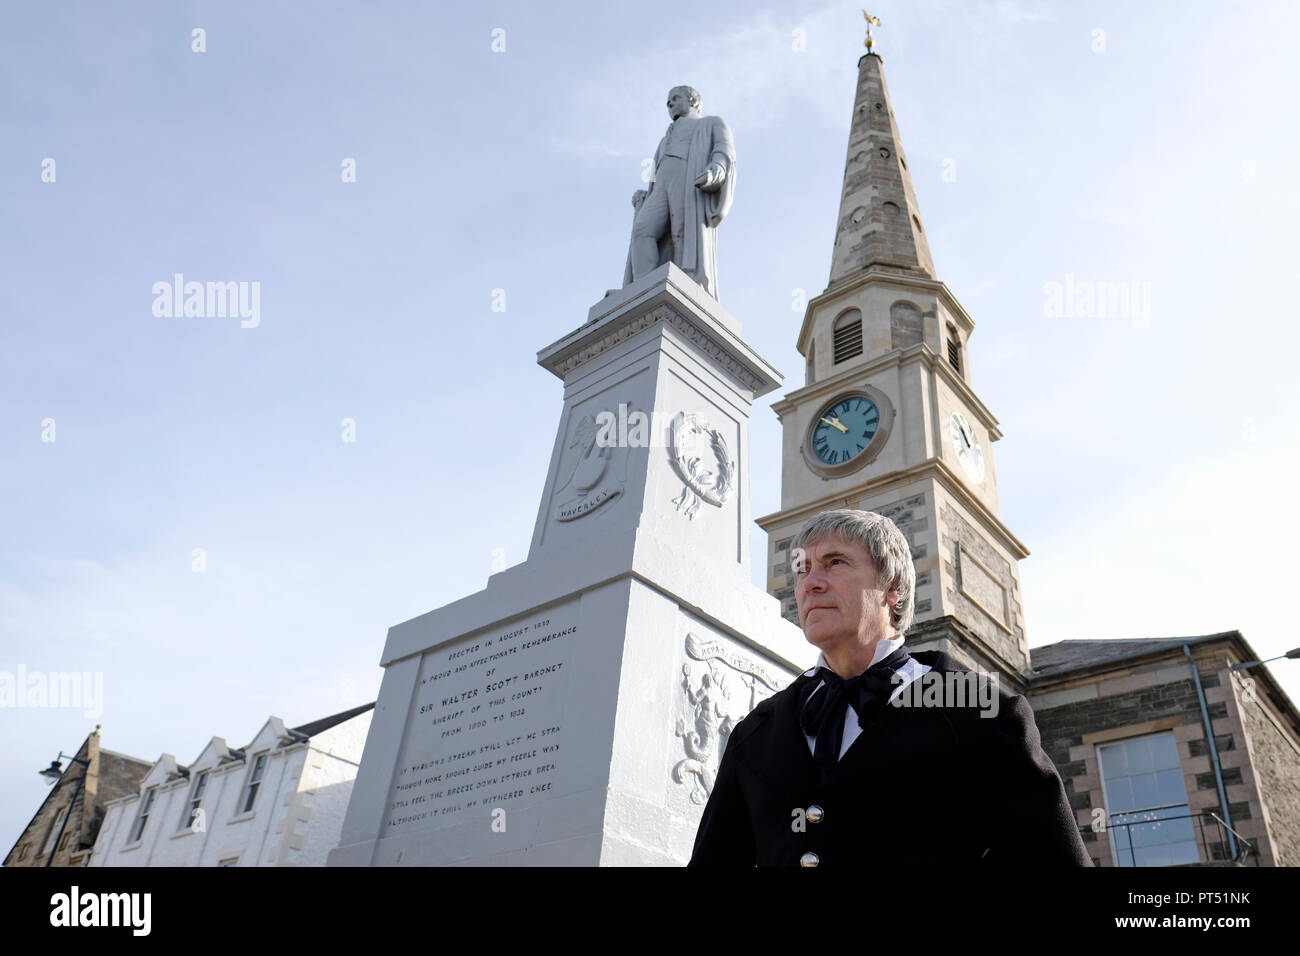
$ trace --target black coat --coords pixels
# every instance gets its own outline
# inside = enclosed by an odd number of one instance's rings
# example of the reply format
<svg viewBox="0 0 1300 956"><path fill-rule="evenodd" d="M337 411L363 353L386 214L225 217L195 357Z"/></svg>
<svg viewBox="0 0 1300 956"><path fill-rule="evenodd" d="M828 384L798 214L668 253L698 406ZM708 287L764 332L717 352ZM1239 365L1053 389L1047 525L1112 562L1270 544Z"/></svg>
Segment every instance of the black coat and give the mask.
<svg viewBox="0 0 1300 956"><path fill-rule="evenodd" d="M963 865L1092 865L1054 765L1042 749L1033 714L1025 698L1000 688L997 717L981 717L979 707L885 707L883 717L863 730L823 783L798 720L801 689L820 678L799 676L790 686L761 703L731 732L698 831L690 866L792 866L811 851L821 865L858 864L871 860L907 866ZM939 672L964 671L943 652L916 652L912 657Z"/></svg>

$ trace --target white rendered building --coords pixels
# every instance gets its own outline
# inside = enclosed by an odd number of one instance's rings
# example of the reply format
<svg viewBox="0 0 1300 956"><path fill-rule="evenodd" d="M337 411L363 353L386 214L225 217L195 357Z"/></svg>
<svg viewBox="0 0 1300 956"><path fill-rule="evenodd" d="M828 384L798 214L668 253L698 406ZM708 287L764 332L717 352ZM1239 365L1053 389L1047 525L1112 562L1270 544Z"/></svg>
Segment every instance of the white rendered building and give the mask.
<svg viewBox="0 0 1300 956"><path fill-rule="evenodd" d="M295 728L286 728L281 718L270 717L251 743L240 749L229 748L223 738L213 737L194 762L187 767L179 766L171 754L163 754L144 778L137 792L108 803L89 866L323 866L328 852L336 846L374 708L371 703Z"/></svg>

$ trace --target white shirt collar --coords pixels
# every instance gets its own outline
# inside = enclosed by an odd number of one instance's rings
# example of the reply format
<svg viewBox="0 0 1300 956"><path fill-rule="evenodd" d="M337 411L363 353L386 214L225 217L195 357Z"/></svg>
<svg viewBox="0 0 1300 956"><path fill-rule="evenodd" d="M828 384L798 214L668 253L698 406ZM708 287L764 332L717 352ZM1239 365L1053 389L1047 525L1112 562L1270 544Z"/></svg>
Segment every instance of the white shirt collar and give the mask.
<svg viewBox="0 0 1300 956"><path fill-rule="evenodd" d="M867 667L873 666L903 645L905 639L900 636L893 639L882 639L878 641L871 661ZM817 663L810 669L804 672L804 676L813 676L820 667L830 668L823 654L819 653Z"/></svg>

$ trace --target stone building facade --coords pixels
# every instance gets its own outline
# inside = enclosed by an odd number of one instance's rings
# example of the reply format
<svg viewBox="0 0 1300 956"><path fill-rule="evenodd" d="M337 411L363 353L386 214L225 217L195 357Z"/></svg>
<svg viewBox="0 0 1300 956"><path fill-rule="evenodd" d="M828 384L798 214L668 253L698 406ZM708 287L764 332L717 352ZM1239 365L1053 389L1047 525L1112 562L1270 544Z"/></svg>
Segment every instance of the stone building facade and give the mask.
<svg viewBox="0 0 1300 956"><path fill-rule="evenodd" d="M1233 672L1232 665L1258 659L1239 631L1187 638L1119 640L1069 640L1031 650L1033 678L1027 693L1045 750L1057 767L1095 865L1172 865L1238 862L1261 866L1300 866L1300 713L1263 666Z"/></svg>
<svg viewBox="0 0 1300 956"><path fill-rule="evenodd" d="M337 843L374 708L374 702L290 729L278 717L270 717L253 740L242 748L230 748L221 737L213 737L190 765L182 766L166 753L149 768L129 794L110 802L90 860L90 866L321 866Z"/></svg>
<svg viewBox="0 0 1300 956"><path fill-rule="evenodd" d="M79 760L88 761L88 767L75 761L67 761L62 774L4 859L4 867L45 866L53 849L52 866L86 866L106 813L107 804L124 795L134 792L151 767L149 762L102 748L98 726L85 740L75 756Z"/></svg>

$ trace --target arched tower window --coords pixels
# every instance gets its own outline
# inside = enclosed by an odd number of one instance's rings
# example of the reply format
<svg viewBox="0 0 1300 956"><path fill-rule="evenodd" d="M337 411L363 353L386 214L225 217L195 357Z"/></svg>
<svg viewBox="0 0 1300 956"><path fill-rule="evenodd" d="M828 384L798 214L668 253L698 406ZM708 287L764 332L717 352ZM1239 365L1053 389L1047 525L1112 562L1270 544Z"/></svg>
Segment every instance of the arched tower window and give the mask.
<svg viewBox="0 0 1300 956"><path fill-rule="evenodd" d="M953 325L947 324L947 353L948 359L952 367L960 374L962 371L962 366L961 343L957 331Z"/></svg>
<svg viewBox="0 0 1300 956"><path fill-rule="evenodd" d="M911 302L900 300L890 306L891 348L904 349L923 342L923 318L921 310Z"/></svg>
<svg viewBox="0 0 1300 956"><path fill-rule="evenodd" d="M858 309L849 309L840 315L833 324L833 363L838 364L863 353L862 317Z"/></svg>

